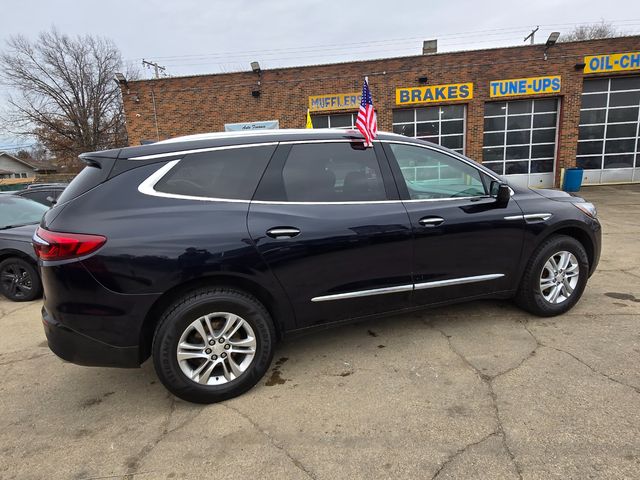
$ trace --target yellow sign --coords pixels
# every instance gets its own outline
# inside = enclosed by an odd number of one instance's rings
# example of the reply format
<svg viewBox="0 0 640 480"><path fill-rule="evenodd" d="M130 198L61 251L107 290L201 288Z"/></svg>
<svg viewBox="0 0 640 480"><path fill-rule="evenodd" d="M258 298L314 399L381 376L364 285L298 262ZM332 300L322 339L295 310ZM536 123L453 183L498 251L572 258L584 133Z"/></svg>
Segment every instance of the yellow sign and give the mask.
<svg viewBox="0 0 640 480"><path fill-rule="evenodd" d="M309 110L312 112L337 110L346 109L359 109L361 98L361 92L352 92L350 93L327 94L314 96L309 96Z"/></svg>
<svg viewBox="0 0 640 480"><path fill-rule="evenodd" d="M473 98L473 83L467 83L435 85L416 87L396 88L396 105L402 105L421 104L438 102L463 101L468 100Z"/></svg>
<svg viewBox="0 0 640 480"><path fill-rule="evenodd" d="M584 71L585 74L594 73L600 73L624 71L636 70L640 70L640 52L627 52L629 53L610 54L590 56L585 56L584 59L585 66Z"/></svg>
<svg viewBox="0 0 640 480"><path fill-rule="evenodd" d="M499 97L504 97L541 94L559 93L561 89L561 76L547 76L543 77L536 77L513 79L490 81L490 97L494 98Z"/></svg>

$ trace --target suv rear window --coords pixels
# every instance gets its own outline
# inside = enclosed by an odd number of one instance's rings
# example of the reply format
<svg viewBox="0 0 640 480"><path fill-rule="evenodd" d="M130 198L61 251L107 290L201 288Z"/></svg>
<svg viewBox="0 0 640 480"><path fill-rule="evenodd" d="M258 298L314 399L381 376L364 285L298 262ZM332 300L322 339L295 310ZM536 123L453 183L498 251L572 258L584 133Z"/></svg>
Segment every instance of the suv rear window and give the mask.
<svg viewBox="0 0 640 480"><path fill-rule="evenodd" d="M250 200L276 146L251 146L240 148L224 149L206 152L190 154L183 159L154 186L155 191L172 194L213 198Z"/></svg>
<svg viewBox="0 0 640 480"><path fill-rule="evenodd" d="M96 186L105 180L108 173L107 169L103 169L89 165L83 168L79 173L62 193L57 201L58 204L62 204L79 196Z"/></svg>

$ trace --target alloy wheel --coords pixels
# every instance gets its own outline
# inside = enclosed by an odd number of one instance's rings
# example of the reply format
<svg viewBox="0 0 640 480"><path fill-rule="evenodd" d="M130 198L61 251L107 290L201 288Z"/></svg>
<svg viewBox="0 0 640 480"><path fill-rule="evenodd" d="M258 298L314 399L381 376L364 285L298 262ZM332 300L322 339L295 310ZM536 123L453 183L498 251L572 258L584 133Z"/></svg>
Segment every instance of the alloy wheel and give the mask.
<svg viewBox="0 0 640 480"><path fill-rule="evenodd" d="M566 301L573 293L578 283L579 277L579 264L575 255L567 251L561 251L552 255L543 266L539 282L540 292L546 301L552 304L560 304Z"/></svg>
<svg viewBox="0 0 640 480"><path fill-rule="evenodd" d="M256 336L250 324L239 316L228 312L217 312L201 316L190 324L184 331L179 340L176 353L178 363L182 372L191 380L202 385L219 385L227 383L240 377L249 367L254 359L256 351Z"/></svg>
<svg viewBox="0 0 640 480"><path fill-rule="evenodd" d="M32 279L28 271L24 268L17 264L8 264L0 273L0 283L2 287L2 290L8 297L18 299L23 298L29 295L33 288Z"/></svg>

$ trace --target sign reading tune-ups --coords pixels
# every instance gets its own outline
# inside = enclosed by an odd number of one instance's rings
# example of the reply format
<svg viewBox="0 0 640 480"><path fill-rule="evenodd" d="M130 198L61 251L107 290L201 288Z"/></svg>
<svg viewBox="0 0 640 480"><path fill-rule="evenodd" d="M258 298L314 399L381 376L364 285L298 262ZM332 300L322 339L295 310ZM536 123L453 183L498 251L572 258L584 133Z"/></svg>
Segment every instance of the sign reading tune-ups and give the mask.
<svg viewBox="0 0 640 480"><path fill-rule="evenodd" d="M584 71L585 74L594 73L600 73L635 70L640 70L640 52L628 52L626 53L610 54L590 56L585 56L584 59L585 66Z"/></svg>
<svg viewBox="0 0 640 480"><path fill-rule="evenodd" d="M396 105L402 105L421 104L438 102L465 101L473 98L473 83L469 83L449 84L399 88L396 89Z"/></svg>
<svg viewBox="0 0 640 480"><path fill-rule="evenodd" d="M535 77L490 81L490 97L494 98L499 97L505 97L527 95L559 93L561 89L561 76L546 76L544 77Z"/></svg>

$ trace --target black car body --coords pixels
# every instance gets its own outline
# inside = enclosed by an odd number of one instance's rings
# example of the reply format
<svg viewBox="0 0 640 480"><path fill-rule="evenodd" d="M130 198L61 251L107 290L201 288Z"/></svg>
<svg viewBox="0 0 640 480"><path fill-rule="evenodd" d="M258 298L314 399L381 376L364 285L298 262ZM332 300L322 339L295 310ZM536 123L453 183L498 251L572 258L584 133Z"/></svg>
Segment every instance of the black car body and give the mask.
<svg viewBox="0 0 640 480"><path fill-rule="evenodd" d="M45 249L40 262L45 293L43 316L50 348L62 358L83 365L138 367L156 347L159 325L192 292L221 287L252 298L270 320L274 336L378 315L481 298L508 298L520 295L524 307L543 315L558 314L573 306L598 262L600 251L600 226L591 205L561 192L524 189L508 185L491 171L456 153L430 143L382 132L371 148L364 148L359 132L344 130L279 131L244 134L216 134L188 137L143 146L86 154L81 157L87 166L46 214L34 239L36 248ZM522 287L536 282L528 278L535 258L558 238L572 244L564 248L580 266L580 285L574 284L577 294L558 305L534 304ZM216 396L216 384L204 385L214 393L201 397L174 386L162 375L164 383L179 396L197 401L220 400L251 387L227 390ZM60 241L78 243L64 251L54 246ZM564 280L559 268L551 282ZM268 343L256 332L259 344Z"/></svg>
<svg viewBox="0 0 640 480"><path fill-rule="evenodd" d="M28 301L39 297L42 290L37 265L37 259L31 242L34 233L40 220L48 208L29 199L20 198L10 195L0 195L0 293L14 301Z"/></svg>

